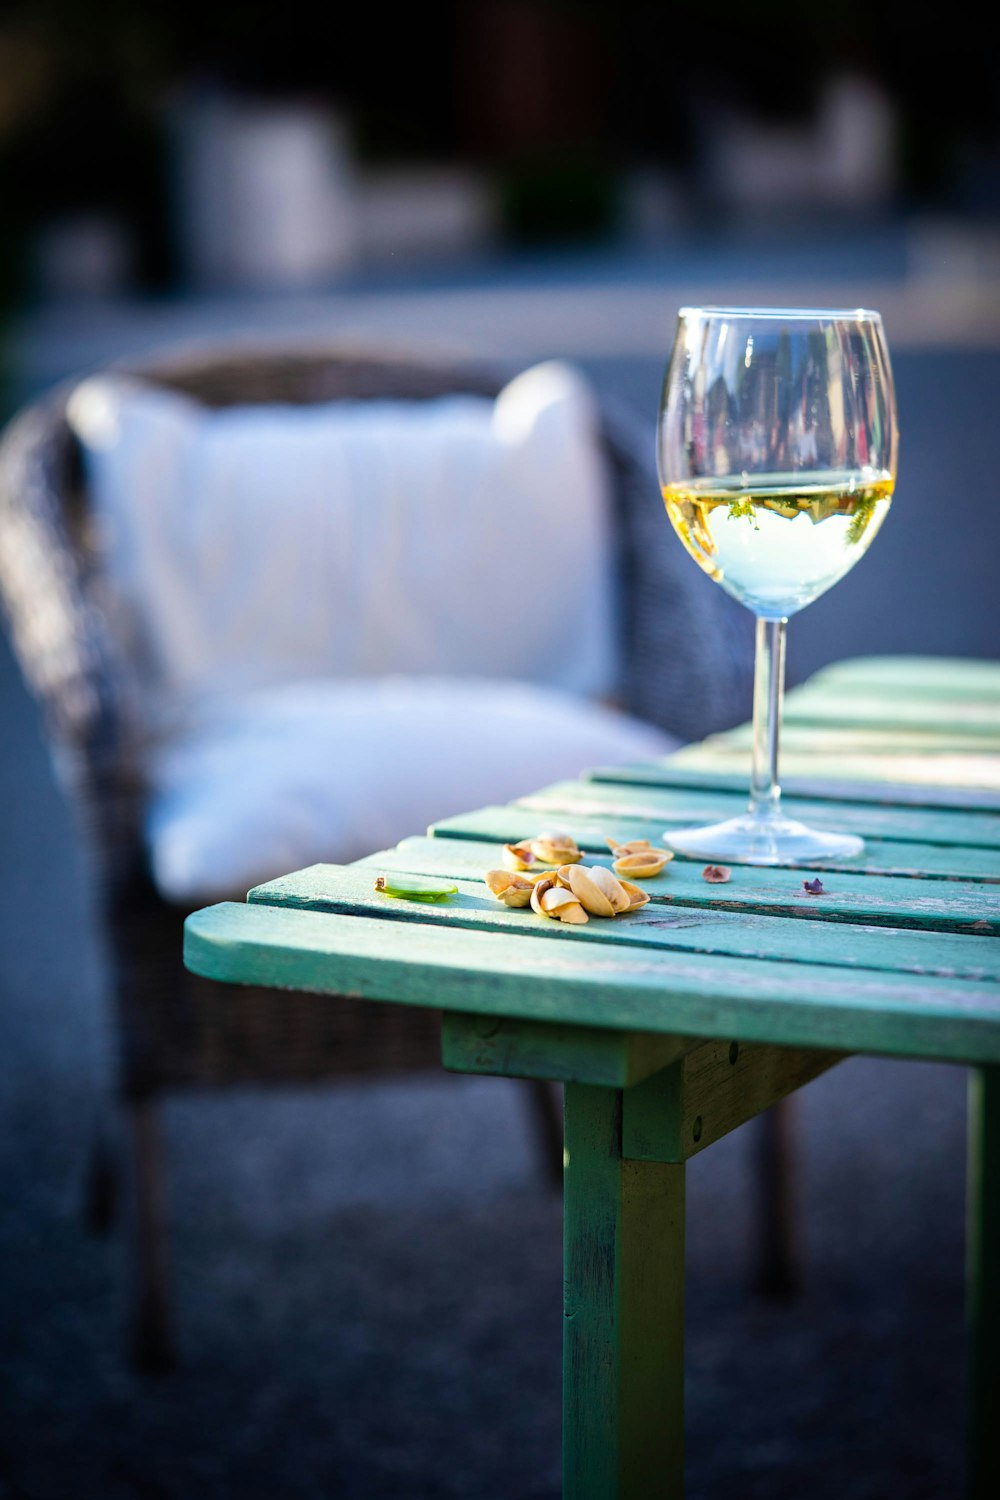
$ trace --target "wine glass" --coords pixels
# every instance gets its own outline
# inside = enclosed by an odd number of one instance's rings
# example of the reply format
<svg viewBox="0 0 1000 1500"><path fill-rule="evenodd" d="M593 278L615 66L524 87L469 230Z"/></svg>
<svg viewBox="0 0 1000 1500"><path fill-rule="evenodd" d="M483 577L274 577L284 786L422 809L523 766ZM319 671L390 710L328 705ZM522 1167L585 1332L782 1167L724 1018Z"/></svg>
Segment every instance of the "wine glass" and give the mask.
<svg viewBox="0 0 1000 1500"><path fill-rule="evenodd" d="M667 513L685 548L709 575L757 616L750 799L747 813L709 826L663 834L667 845L685 855L760 865L818 863L855 856L864 846L858 837L812 829L783 815L778 778L778 746L783 692L785 631L788 618L835 584L865 553L884 522L894 488L897 460L897 430L893 381L880 314L864 310L841 310L690 307L681 309L673 351L663 385L657 435L658 469Z"/></svg>

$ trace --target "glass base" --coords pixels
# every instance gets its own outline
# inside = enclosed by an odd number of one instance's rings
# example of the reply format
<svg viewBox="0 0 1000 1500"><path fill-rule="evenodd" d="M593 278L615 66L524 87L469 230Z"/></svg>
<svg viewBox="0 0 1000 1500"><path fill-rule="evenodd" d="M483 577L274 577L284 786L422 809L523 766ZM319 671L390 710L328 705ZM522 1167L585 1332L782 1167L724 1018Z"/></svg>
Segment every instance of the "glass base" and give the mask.
<svg viewBox="0 0 1000 1500"><path fill-rule="evenodd" d="M848 859L862 852L864 845L860 837L813 830L800 822L782 817L760 817L748 813L718 823L692 829L666 830L663 835L664 843L675 852L692 858L757 865L786 865L817 864Z"/></svg>

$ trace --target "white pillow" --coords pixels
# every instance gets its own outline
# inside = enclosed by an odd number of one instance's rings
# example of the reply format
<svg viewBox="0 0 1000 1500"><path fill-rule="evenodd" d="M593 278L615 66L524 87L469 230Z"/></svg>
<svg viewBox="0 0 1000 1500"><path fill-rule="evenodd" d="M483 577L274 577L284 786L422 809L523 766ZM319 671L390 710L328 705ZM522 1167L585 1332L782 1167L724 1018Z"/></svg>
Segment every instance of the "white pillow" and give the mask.
<svg viewBox="0 0 1000 1500"><path fill-rule="evenodd" d="M425 829L430 822L489 803L504 802L553 780L575 776L588 765L614 763L669 753L677 743L652 726L552 690L515 682L388 678L367 683L322 681L259 690L220 701L198 723L153 753L146 829L156 884L168 898L191 903L242 893L255 884L316 862L348 862Z"/></svg>
<svg viewBox="0 0 1000 1500"><path fill-rule="evenodd" d="M145 719L157 721L221 694L318 676L363 677L386 672L521 678L588 695L607 693L615 680L613 561L605 476L591 395L579 374L552 361L521 374L493 400L459 396L422 403L371 401L211 410L179 395L109 374L85 381L70 400L69 415L81 444L118 627Z"/></svg>

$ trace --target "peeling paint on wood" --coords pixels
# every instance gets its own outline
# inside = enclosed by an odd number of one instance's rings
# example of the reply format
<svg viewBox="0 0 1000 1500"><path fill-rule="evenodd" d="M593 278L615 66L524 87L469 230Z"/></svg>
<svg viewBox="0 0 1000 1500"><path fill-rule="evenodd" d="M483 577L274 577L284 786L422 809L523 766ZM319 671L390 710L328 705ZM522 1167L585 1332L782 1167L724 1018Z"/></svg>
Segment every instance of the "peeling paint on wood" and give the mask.
<svg viewBox="0 0 1000 1500"><path fill-rule="evenodd" d="M701 877L703 862L674 859L660 876L641 882L656 902L721 910L746 910L818 921L842 921L931 928L948 931L983 931L974 924L988 922L990 931L1000 933L1000 886L969 881L917 881L909 877L868 874L840 866L823 900L799 900L799 877L785 870L734 866L733 880L723 889L707 885ZM358 862L355 869L376 865L416 873L439 873L458 878L477 878L498 861L499 843L472 839L423 838L406 839L396 848ZM596 848L587 854L587 862L611 863L609 854L598 856Z"/></svg>
<svg viewBox="0 0 1000 1500"><path fill-rule="evenodd" d="M606 855L608 834L624 842L632 838L644 838L661 847L664 821L657 817L639 819L589 815L565 810L533 811L521 805L489 807L438 822L429 829L431 837L496 841L498 845L526 840L557 819L561 830L572 835L582 849ZM1000 882L1000 851L995 849L868 838L861 854L848 862L820 862L806 866L789 864L783 868L823 869L930 880L975 880L990 883ZM836 818L829 815L823 820L823 826L837 832Z"/></svg>
<svg viewBox="0 0 1000 1500"><path fill-rule="evenodd" d="M824 966L598 944L533 941L530 946L517 934L226 902L193 915L186 923L185 959L190 968L209 977L472 1012L613 1029L773 1042L782 1045L975 1061L1000 1061L1000 985L989 983Z"/></svg>
<svg viewBox="0 0 1000 1500"><path fill-rule="evenodd" d="M317 865L250 891L250 902L304 909L376 916L391 920L427 922L518 933L526 937L560 942L623 944L808 963L830 963L841 966L1000 981L1000 943L971 943L960 933L852 924L850 941L835 923L805 924L753 911L741 902L731 911L710 904L702 907L666 907L660 897L629 917L572 926L543 919L530 910L507 909L490 895L481 880L461 878L454 869L446 872L458 887L453 899L431 906L393 904L373 891L369 865L346 867ZM432 871L416 867L408 872L422 877ZM807 899L796 889L794 899Z"/></svg>
<svg viewBox="0 0 1000 1500"><path fill-rule="evenodd" d="M563 781L517 799L513 805L551 818L561 812L611 821L624 818L677 827L719 820L745 811L747 800L745 788L735 791L688 790L640 783L593 781ZM875 803L839 803L834 811L826 801L783 794L782 801L790 816L868 838L899 840L909 843L977 847L1000 850L1000 813L883 806Z"/></svg>
<svg viewBox="0 0 1000 1500"><path fill-rule="evenodd" d="M565 1185L563 1387L564 1439L563 1494L566 1500L677 1500L683 1493L683 1322L685 1174L684 1164L626 1161L622 1154L622 1093L570 1083L566 1089L566 1162Z"/></svg>

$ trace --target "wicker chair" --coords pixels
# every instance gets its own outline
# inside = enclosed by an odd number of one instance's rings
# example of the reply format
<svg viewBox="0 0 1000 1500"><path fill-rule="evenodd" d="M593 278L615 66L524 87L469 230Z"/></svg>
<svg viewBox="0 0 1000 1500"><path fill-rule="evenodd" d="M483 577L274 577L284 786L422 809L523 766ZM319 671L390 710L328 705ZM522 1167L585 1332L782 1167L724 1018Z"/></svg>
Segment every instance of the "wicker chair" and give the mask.
<svg viewBox="0 0 1000 1500"><path fill-rule="evenodd" d="M319 1002L312 996L214 984L186 974L180 961L183 912L160 898L151 880L141 833L144 770L135 757L117 686L120 676L113 641L102 616L100 582L79 458L66 418L67 386L20 413L0 441L0 583L22 672L43 705L51 742L79 810L94 863L107 939L119 1051L119 1087L131 1124L134 1153L138 1277L133 1326L133 1357L145 1369L170 1363L172 1345L165 1254L165 1200L156 1105L167 1090L246 1083L286 1083L437 1067L440 1055L438 1018L418 1008ZM620 414L607 414L604 438L613 479L623 603L623 706L688 740L742 718L750 698L751 618L703 581L667 535L650 466L648 436ZM353 348L263 350L234 347L129 365L130 372L215 406L375 397L423 400L459 391L493 396L511 373ZM545 1085L531 1093L550 1158L561 1145L551 1090ZM96 1155L91 1197L94 1220L108 1218L108 1158Z"/></svg>

